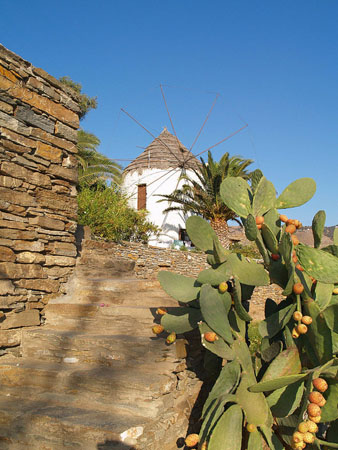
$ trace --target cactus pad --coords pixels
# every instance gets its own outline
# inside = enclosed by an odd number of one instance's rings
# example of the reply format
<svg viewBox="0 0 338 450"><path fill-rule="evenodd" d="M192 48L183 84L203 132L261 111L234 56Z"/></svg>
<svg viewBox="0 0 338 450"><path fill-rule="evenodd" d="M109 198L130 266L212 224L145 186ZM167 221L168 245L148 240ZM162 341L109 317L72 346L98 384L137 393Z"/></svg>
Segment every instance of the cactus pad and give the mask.
<svg viewBox="0 0 338 450"><path fill-rule="evenodd" d="M175 299L181 302L188 302L196 299L200 291L200 286L194 278L188 277L178 274L172 272L164 271L160 271L158 274L158 278L162 287L166 292L168 294Z"/></svg>
<svg viewBox="0 0 338 450"><path fill-rule="evenodd" d="M276 201L276 192L273 184L264 177L262 177L259 182L253 198L253 202L252 206L253 212L254 217L258 216L262 216L264 214L269 210L275 207Z"/></svg>
<svg viewBox="0 0 338 450"><path fill-rule="evenodd" d="M315 215L312 222L312 229L314 240L314 246L315 248L319 248L324 230L325 223L326 219L326 215L325 211L321 210L320 209Z"/></svg>
<svg viewBox="0 0 338 450"><path fill-rule="evenodd" d="M250 213L244 223L245 229L245 234L248 240L253 241L257 238L257 235L258 231L255 219L252 215Z"/></svg>
<svg viewBox="0 0 338 450"><path fill-rule="evenodd" d="M196 308L179 307L175 308L168 308L169 312L161 317L161 325L169 332L175 332L178 334L187 332L197 328L198 322L200 322L202 319L201 311Z"/></svg>
<svg viewBox="0 0 338 450"><path fill-rule="evenodd" d="M299 243L296 250L297 256L301 265L304 269L309 275L314 277L315 279L324 283L338 283L338 258L325 251L308 247Z"/></svg>
<svg viewBox="0 0 338 450"><path fill-rule="evenodd" d="M187 219L186 224L186 229L190 239L197 248L206 251L213 251L214 241L216 239L218 240L217 236L215 232L207 221L198 216L192 216Z"/></svg>
<svg viewBox="0 0 338 450"><path fill-rule="evenodd" d="M312 198L316 190L316 184L314 180L310 178L302 178L293 182L286 187L282 193L277 199L276 207L279 209L283 209L297 207L302 205L308 201Z"/></svg>
<svg viewBox="0 0 338 450"><path fill-rule="evenodd" d="M224 179L221 185L220 190L220 194L223 201L229 209L235 212L238 216L246 218L252 211L251 206L252 193L250 187L246 181L242 178L238 177L229 177Z"/></svg>

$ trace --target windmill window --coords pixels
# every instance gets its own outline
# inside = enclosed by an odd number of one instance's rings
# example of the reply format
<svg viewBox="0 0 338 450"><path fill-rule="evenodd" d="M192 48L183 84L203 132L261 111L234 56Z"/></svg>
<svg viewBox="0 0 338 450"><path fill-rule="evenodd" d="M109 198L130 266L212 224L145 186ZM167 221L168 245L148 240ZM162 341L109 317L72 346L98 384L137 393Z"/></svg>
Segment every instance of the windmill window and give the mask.
<svg viewBox="0 0 338 450"><path fill-rule="evenodd" d="M137 209L139 210L146 209L146 184L142 184L138 185L138 190L137 205Z"/></svg>

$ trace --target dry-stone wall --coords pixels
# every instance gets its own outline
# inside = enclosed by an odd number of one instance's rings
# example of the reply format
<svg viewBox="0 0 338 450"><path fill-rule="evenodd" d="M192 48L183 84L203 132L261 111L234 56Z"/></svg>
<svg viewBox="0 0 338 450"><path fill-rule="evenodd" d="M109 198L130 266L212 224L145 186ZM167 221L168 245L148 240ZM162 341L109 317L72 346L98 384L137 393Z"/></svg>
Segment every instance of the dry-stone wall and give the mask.
<svg viewBox="0 0 338 450"><path fill-rule="evenodd" d="M19 345L20 335L17 329L24 326L38 325L41 321L41 313L49 297L62 290L62 285L73 270L76 255L75 236L77 213L76 189L77 173L76 147L79 109L75 93L61 85L57 80L41 69L33 67L30 63L0 45L0 315L0 348Z"/></svg>

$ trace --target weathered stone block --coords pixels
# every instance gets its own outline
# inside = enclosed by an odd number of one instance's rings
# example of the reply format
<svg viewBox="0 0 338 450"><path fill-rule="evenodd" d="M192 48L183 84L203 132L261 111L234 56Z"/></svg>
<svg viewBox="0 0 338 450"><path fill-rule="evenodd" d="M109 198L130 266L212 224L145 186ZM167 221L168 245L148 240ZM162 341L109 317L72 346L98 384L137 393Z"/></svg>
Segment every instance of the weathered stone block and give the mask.
<svg viewBox="0 0 338 450"><path fill-rule="evenodd" d="M21 263L32 264L32 263L36 264L40 264L45 262L45 256L39 253L35 253L26 251L25 252L19 253L16 256L16 262Z"/></svg>
<svg viewBox="0 0 338 450"><path fill-rule="evenodd" d="M43 242L37 241L30 241L16 240L13 242L9 241L14 251L23 251L40 252L44 251L45 246ZM5 245L5 243L4 242L0 240L0 245Z"/></svg>
<svg viewBox="0 0 338 450"><path fill-rule="evenodd" d="M47 248L47 252L48 251L53 255L76 257L77 255L77 249L75 245L70 243L59 242L55 241L57 242L50 243Z"/></svg>
<svg viewBox="0 0 338 450"><path fill-rule="evenodd" d="M17 346L21 344L22 334L21 330L14 329L12 330L1 330L0 333L0 347L13 347Z"/></svg>
<svg viewBox="0 0 338 450"><path fill-rule="evenodd" d="M26 227L25 223L15 221L11 221L5 220L0 219L0 228L6 228L15 229L24 230Z"/></svg>
<svg viewBox="0 0 338 450"><path fill-rule="evenodd" d="M1 64L0 67L0 75L15 83L19 82L18 81L18 79L14 74L14 73L8 70L4 67Z"/></svg>
<svg viewBox="0 0 338 450"><path fill-rule="evenodd" d="M9 104L2 101L0 101L0 110L6 113L13 114L13 109L14 109L12 105Z"/></svg>
<svg viewBox="0 0 338 450"><path fill-rule="evenodd" d="M34 154L43 158L53 162L58 163L61 161L62 151L61 149L52 146L41 142L38 142L37 147L37 149Z"/></svg>
<svg viewBox="0 0 338 450"><path fill-rule="evenodd" d="M0 238L8 239L21 240L33 240L37 238L37 235L35 231L27 231L12 229L8 229L0 228Z"/></svg>
<svg viewBox="0 0 338 450"><path fill-rule="evenodd" d="M37 203L34 197L27 193L23 192L14 191L6 188L0 187L0 198L2 201L6 201L10 203L13 203L22 207L25 206L37 206Z"/></svg>
<svg viewBox="0 0 338 450"><path fill-rule="evenodd" d="M18 120L13 116L0 111L0 126L2 126L6 128L19 133L25 136L29 136L31 132L31 128L26 126L21 122Z"/></svg>
<svg viewBox="0 0 338 450"><path fill-rule="evenodd" d="M54 129L54 122L46 117L40 114L36 114L31 108L18 106L15 111L15 117L19 120L23 121L29 124L37 127L49 133L53 133Z"/></svg>
<svg viewBox="0 0 338 450"><path fill-rule="evenodd" d="M57 137L42 130L38 128L33 128L31 134L33 136L37 138L52 144L55 146L59 147L68 151L72 153L77 153L77 148L75 144L64 139Z"/></svg>
<svg viewBox="0 0 338 450"><path fill-rule="evenodd" d="M57 194L53 192L40 189L38 189L36 194L36 198L38 203L41 207L46 207L52 210L60 210L66 213L67 217L76 219L77 215L77 200L74 198L62 196Z"/></svg>
<svg viewBox="0 0 338 450"><path fill-rule="evenodd" d="M33 278L47 278L47 276L44 272L42 266L35 264L19 264L11 262L4 263L0 263L0 279L10 279Z"/></svg>
<svg viewBox="0 0 338 450"><path fill-rule="evenodd" d="M75 143L77 143L77 131L72 128L67 126L60 122L56 122L55 127L55 134L60 137L66 139Z"/></svg>
<svg viewBox="0 0 338 450"><path fill-rule="evenodd" d="M15 215L1 211L0 212L0 219L13 221L18 222L27 223L28 221L28 219L24 217Z"/></svg>
<svg viewBox="0 0 338 450"><path fill-rule="evenodd" d="M32 279L30 280L20 280L16 282L15 281L16 286L22 287L22 288L35 290L47 292L51 293L56 292L58 292L60 284L59 281L50 279Z"/></svg>
<svg viewBox="0 0 338 450"><path fill-rule="evenodd" d="M0 147L2 146L7 150L9 150L13 152L21 154L26 153L28 153L31 149L27 147L20 145L16 144L13 142L9 140L5 139L0 139Z"/></svg>
<svg viewBox="0 0 338 450"><path fill-rule="evenodd" d="M29 223L33 225L37 225L43 228L62 231L65 229L65 224L63 221L44 216L36 216L38 217L33 217L29 219Z"/></svg>
<svg viewBox="0 0 338 450"><path fill-rule="evenodd" d="M0 295L14 294L14 292L15 292L13 283L9 280L0 280Z"/></svg>
<svg viewBox="0 0 338 450"><path fill-rule="evenodd" d="M40 314L38 310L32 309L33 310L24 311L17 313L10 313L6 315L6 319L0 324L0 329L4 330L23 327L40 325Z"/></svg>
<svg viewBox="0 0 338 450"><path fill-rule="evenodd" d="M36 141L16 133L2 126L0 126L0 136L16 143L22 146L31 148L35 148L36 146Z"/></svg>
<svg viewBox="0 0 338 450"><path fill-rule="evenodd" d="M19 187L22 185L23 181L18 179L6 176L0 176L0 186L10 188L14 188Z"/></svg>
<svg viewBox="0 0 338 450"><path fill-rule="evenodd" d="M12 160L12 162L15 162L19 164L20 165L22 165L31 169L38 169L38 165L35 162L28 158L24 157L20 155L16 155ZM26 155L24 156L29 156L27 155Z"/></svg>
<svg viewBox="0 0 338 450"><path fill-rule="evenodd" d="M74 266L76 262L76 259L71 257L63 256L58 256L46 255L46 260L45 265L48 266Z"/></svg>
<svg viewBox="0 0 338 450"><path fill-rule="evenodd" d="M16 258L15 253L8 247L0 246L0 261L5 261L14 262Z"/></svg>
<svg viewBox="0 0 338 450"><path fill-rule="evenodd" d="M76 183L78 179L78 173L77 168L68 168L53 164L53 165L50 166L50 173L55 176L58 177L68 180L74 183Z"/></svg>

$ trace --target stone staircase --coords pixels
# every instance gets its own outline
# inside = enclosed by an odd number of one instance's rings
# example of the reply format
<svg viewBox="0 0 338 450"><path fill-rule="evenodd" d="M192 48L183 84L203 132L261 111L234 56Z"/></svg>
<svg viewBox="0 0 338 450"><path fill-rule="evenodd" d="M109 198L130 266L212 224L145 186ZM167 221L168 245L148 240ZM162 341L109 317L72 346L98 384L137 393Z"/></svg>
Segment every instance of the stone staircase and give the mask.
<svg viewBox="0 0 338 450"><path fill-rule="evenodd" d="M191 408L198 394L201 384L192 371L186 370L185 357L185 340L179 340L173 346L166 346L164 339L155 338L151 330L157 307L162 306L170 307L178 305L162 291L157 281L140 280L135 278L130 261L113 259L105 251L84 249L74 274L68 284L67 294L51 300L45 311L46 320L44 326L25 329L22 341L22 357L7 355L0 359L0 449L27 450L95 449L136 450L173 450L177 448L176 439L186 432Z"/></svg>

